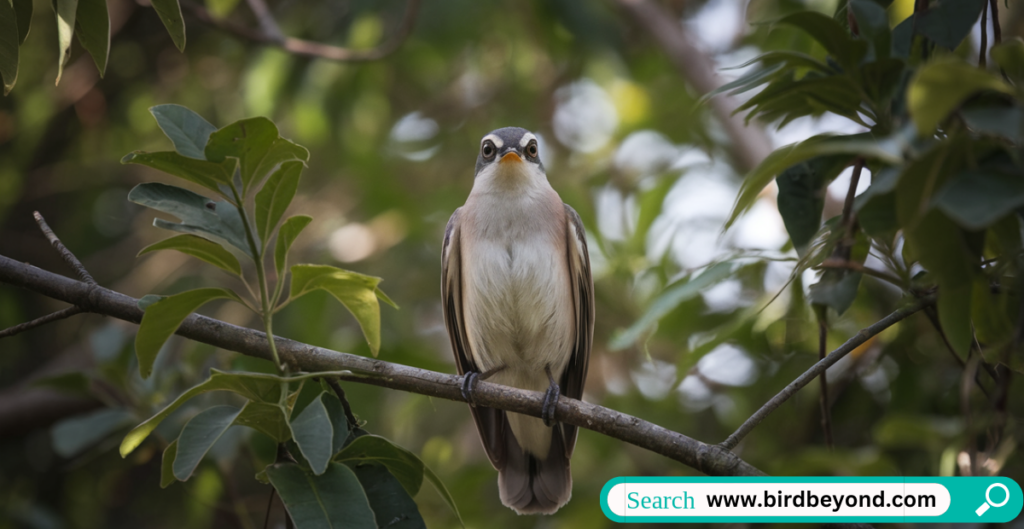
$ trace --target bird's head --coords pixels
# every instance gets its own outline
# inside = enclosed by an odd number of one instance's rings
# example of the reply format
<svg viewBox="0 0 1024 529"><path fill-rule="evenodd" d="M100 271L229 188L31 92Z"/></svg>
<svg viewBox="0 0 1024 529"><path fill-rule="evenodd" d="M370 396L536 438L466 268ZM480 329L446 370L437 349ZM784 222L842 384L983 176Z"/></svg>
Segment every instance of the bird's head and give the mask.
<svg viewBox="0 0 1024 529"><path fill-rule="evenodd" d="M541 162L537 137L531 132L519 127L506 127L490 132L482 138L476 166L476 178L487 177L511 183L516 182L526 183L537 179L546 180L543 166Z"/></svg>

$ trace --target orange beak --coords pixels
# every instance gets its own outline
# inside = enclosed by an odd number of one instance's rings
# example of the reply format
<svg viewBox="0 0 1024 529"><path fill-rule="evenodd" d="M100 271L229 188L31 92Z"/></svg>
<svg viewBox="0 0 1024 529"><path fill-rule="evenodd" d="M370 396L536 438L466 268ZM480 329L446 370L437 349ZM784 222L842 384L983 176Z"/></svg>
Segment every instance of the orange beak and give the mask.
<svg viewBox="0 0 1024 529"><path fill-rule="evenodd" d="M519 154L513 151L506 154L500 159L500 163L521 163L522 159Z"/></svg>

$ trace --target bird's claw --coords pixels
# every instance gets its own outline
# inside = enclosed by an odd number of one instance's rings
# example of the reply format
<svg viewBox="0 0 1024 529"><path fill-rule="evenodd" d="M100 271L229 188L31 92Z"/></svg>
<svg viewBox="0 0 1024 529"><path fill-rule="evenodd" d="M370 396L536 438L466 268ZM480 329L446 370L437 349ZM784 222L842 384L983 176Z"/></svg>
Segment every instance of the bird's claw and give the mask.
<svg viewBox="0 0 1024 529"><path fill-rule="evenodd" d="M464 374L461 389L461 394L464 400L469 403L473 407L477 407L472 395L473 390L478 377L479 377L479 373L475 371L470 371Z"/></svg>
<svg viewBox="0 0 1024 529"><path fill-rule="evenodd" d="M560 386L553 382L546 391L542 407L541 417L545 426L550 427L556 422L554 417L560 395Z"/></svg>

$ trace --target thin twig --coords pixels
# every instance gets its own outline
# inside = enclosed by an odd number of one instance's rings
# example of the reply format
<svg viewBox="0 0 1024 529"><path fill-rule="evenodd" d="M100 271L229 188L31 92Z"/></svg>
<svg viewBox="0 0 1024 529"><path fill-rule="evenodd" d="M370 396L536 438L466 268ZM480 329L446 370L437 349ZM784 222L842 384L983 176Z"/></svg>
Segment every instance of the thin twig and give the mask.
<svg viewBox="0 0 1024 529"><path fill-rule="evenodd" d="M1001 29L999 19L998 0L990 0L989 3L992 16L993 38L993 44L997 45L1001 43Z"/></svg>
<svg viewBox="0 0 1024 529"><path fill-rule="evenodd" d="M64 260L76 273L81 280L87 283L95 285L97 283L73 253L69 251L59 239L48 225L42 215L36 210L33 215L36 222L39 226L41 230L54 248L61 256Z"/></svg>
<svg viewBox="0 0 1024 529"><path fill-rule="evenodd" d="M556 415L561 422L590 430L637 446L680 462L706 474L725 476L757 476L765 474L726 449L707 444L628 414L563 396L557 403ZM427 370L322 348L275 336L278 351L283 361L305 372L349 370L351 374L337 376L340 380L362 383L439 398L463 402L460 376ZM143 314L136 299L100 286L89 285L0 255L0 282L17 286L56 299L83 306L87 311L137 323L141 321ZM220 348L264 359L272 359L265 333L192 313L184 321L175 334ZM480 380L475 387L473 398L478 405L540 418L545 393L518 389Z"/></svg>
<svg viewBox="0 0 1024 529"><path fill-rule="evenodd" d="M981 34L980 38L979 65L984 69L987 65L986 57L987 55L987 20L988 10L983 5L980 29Z"/></svg>
<svg viewBox="0 0 1024 529"><path fill-rule="evenodd" d="M275 496L276 490L275 488L271 487L271 491L268 500L263 528L264 529L268 529L269 525L269 520L273 502Z"/></svg>
<svg viewBox="0 0 1024 529"><path fill-rule="evenodd" d="M218 28L250 41L276 46L295 55L304 56L342 62L364 62L380 60L397 51L412 32L421 0L409 0L402 20L396 32L387 40L378 47L367 50L357 50L285 36L280 34L267 33L266 28L262 30L252 28L227 20L221 20L214 17L201 5L190 0L181 0L181 7L202 23ZM260 0L250 0L250 6L261 3ZM263 27L267 22L257 13Z"/></svg>
<svg viewBox="0 0 1024 529"><path fill-rule="evenodd" d="M718 446L731 450L751 431L770 414L793 395L815 378L866 341L894 324L934 303L934 297L928 296L897 310L870 326L860 331L839 347L802 374L771 399L741 425L738 429Z"/></svg>
<svg viewBox="0 0 1024 529"><path fill-rule="evenodd" d="M826 258L817 268L823 268L846 269L864 274L881 279L903 289L902 281L896 276L868 267L858 262L833 258Z"/></svg>
<svg viewBox="0 0 1024 529"><path fill-rule="evenodd" d="M343 389L335 379L329 377L325 379L332 389L341 401L350 429L353 430L358 427L358 422L353 412Z"/></svg>
<svg viewBox="0 0 1024 529"><path fill-rule="evenodd" d="M269 9L263 0L247 0L247 3L258 20L263 33L269 38L277 42L282 42L286 39L284 35Z"/></svg>
<svg viewBox="0 0 1024 529"><path fill-rule="evenodd" d="M970 393L972 374L977 372L978 364L981 359L980 353L969 356L966 367L962 374L960 388L961 413L965 417L969 460L969 476L978 476L976 463L977 459L977 452L975 436L973 430L971 409L970 402Z"/></svg>
<svg viewBox="0 0 1024 529"><path fill-rule="evenodd" d="M0 330L0 339L12 336L39 326L63 319L82 313L84 311L75 305L49 314L24 323L19 324L6 329Z"/></svg>
<svg viewBox="0 0 1024 529"><path fill-rule="evenodd" d="M820 379L821 391L819 397L819 404L821 416L821 423L824 435L826 447L831 451L834 447L832 435L828 391L827 370L823 370L820 375ZM819 315L819 361L824 360L827 346L828 327L825 318L824 310Z"/></svg>

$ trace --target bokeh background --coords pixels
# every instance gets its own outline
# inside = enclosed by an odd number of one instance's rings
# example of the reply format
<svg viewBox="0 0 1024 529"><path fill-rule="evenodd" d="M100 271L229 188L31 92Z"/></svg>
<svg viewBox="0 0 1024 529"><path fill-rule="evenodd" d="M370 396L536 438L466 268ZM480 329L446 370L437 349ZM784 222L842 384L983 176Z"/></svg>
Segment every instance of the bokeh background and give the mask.
<svg viewBox="0 0 1024 529"><path fill-rule="evenodd" d="M224 273L171 251L135 258L137 251L163 236L151 225L153 214L125 200L133 185L171 177L118 162L128 151L171 149L147 109L155 104L185 104L219 127L244 117L267 116L312 154L292 210L315 218L294 249L299 261L332 264L385 278L382 287L402 308L382 308L382 360L455 373L439 301L441 237L449 216L470 191L479 138L492 129L515 124L537 132L550 182L586 223L597 293L597 326L585 400L635 415L706 442L720 442L757 408L817 359L817 329L803 297L816 272L790 279L795 262L771 189L730 231L722 231L743 174L771 149L826 131L860 132L860 126L832 114L797 120L784 127L752 122L739 138L700 96L708 88L678 61L696 61L718 71L717 84L742 75L740 65L764 51L782 48L823 55L818 45L796 30L755 23L801 8L833 13L832 0L669 0L658 4L694 46L694 55L672 57L624 1L425 1L412 33L395 54L370 63L340 63L302 57L245 40L186 15L188 46L179 53L147 1L110 0L113 33L109 67L103 79L77 42L60 83L55 87L57 40L49 2L39 0L15 91L0 101L0 253L56 272L70 272L38 231L30 214L38 209L101 284L135 297L229 283ZM115 450L124 432L216 367L246 369L258 361L176 338L163 352L149 381L138 378L132 348L135 326L85 314L0 342L0 528L262 527L270 488L253 480L259 458L241 427L223 439L190 481L159 489L160 435L123 460ZM809 386L764 422L736 450L742 458L772 475L953 475L964 462L959 369L922 316L890 328L829 371L836 450L825 449L819 424L817 386ZM695 475L696 470L584 429L573 457L574 499L554 517L519 517L499 504L495 473L484 455L465 405L348 383L349 400L368 428L419 454L450 488L468 527L611 527L599 509L599 491L608 479L622 475ZM370 49L393 34L405 8L403 0L279 0L270 6L287 34L359 49ZM337 350L369 355L354 319L322 292L293 303L274 323L277 334ZM868 276L852 309L832 324L830 349L894 308L900 292ZM7 327L62 307L41 296L0 285L0 327ZM74 370L93 379L90 398L34 386L32 380ZM1012 434L988 452L989 471L1024 477ZM425 486L416 499L430 527L459 526L436 492ZM667 285L723 261L729 265L701 290L666 296ZM238 304L212 304L202 312L240 325L259 326ZM237 24L257 26L244 4L207 0ZM1021 34L1024 5L1013 1L1003 15L1003 37ZM824 217L837 215L850 180L847 172L832 185ZM185 408L157 432L169 440L197 408ZM893 25L911 14L912 0L897 0L888 8ZM279 503L270 523L283 528Z"/></svg>

